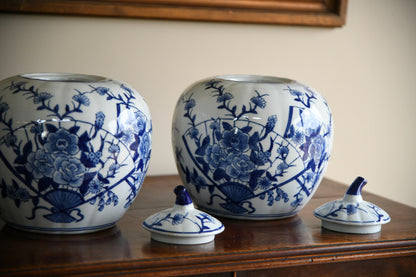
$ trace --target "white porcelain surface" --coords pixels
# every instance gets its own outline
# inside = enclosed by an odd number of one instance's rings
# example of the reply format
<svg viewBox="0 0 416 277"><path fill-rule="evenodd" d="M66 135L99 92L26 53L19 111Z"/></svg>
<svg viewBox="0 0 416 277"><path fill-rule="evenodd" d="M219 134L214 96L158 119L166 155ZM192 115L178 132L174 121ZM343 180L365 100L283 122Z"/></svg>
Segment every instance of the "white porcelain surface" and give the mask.
<svg viewBox="0 0 416 277"><path fill-rule="evenodd" d="M122 216L138 194L147 170L151 149L151 120L148 107L139 93L127 84L99 76L79 74L51 73L35 73L11 77L0 82L0 205L1 217L11 226L30 231L50 233L82 233L100 230L113 226Z"/></svg>
<svg viewBox="0 0 416 277"><path fill-rule="evenodd" d="M224 225L219 220L212 216L195 208L186 190L183 186L178 186L174 191L188 195L188 201L186 202L177 201L173 207L157 213L147 218L143 223L143 227L147 230L151 232L151 238L161 242L173 244L201 244L213 241L216 235L224 231Z"/></svg>
<svg viewBox="0 0 416 277"><path fill-rule="evenodd" d="M332 118L329 107L323 97L312 88L292 80L277 77L245 75L225 75L198 81L186 89L177 102L172 125L172 141L178 170L183 182L198 207L212 214L239 219L273 219L293 216L303 208L314 194L322 179L327 166L332 146L333 137Z"/></svg>
<svg viewBox="0 0 416 277"><path fill-rule="evenodd" d="M358 177L353 183L345 194L343 198L325 204L315 209L314 214L316 217L322 220L322 227L334 231L348 233L367 234L379 232L381 229L382 224L390 222L391 218L383 209L372 203L362 200L361 190L367 182L364 178Z"/></svg>

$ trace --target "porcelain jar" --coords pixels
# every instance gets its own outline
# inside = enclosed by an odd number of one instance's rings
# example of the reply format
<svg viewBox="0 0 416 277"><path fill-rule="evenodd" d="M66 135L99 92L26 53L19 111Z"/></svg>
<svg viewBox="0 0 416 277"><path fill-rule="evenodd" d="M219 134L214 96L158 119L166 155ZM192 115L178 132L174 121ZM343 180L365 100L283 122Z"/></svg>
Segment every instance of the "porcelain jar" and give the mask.
<svg viewBox="0 0 416 277"><path fill-rule="evenodd" d="M121 218L138 194L147 170L151 151L152 127L149 109L142 96L129 85L115 80L93 75L57 73L35 73L10 77L0 82L0 213L3 220L13 227L35 232L56 233L86 233L111 227Z"/></svg>
<svg viewBox="0 0 416 277"><path fill-rule="evenodd" d="M294 215L302 209L312 197L319 185L326 170L333 142L333 126L331 113L327 103L317 91L296 81L277 77L245 75L227 75L210 78L196 82L184 91L177 102L172 123L172 140L176 163L181 178L197 206L201 209L215 215L240 219L275 219L288 217Z"/></svg>

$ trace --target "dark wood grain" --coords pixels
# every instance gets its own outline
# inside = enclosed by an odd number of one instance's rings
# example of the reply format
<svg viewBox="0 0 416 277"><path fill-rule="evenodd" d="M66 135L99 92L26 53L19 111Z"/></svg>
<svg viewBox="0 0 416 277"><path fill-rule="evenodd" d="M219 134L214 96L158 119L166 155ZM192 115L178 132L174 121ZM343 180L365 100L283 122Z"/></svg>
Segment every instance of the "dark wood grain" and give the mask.
<svg viewBox="0 0 416 277"><path fill-rule="evenodd" d="M338 27L344 25L346 20L347 0L226 0L106 0L87 0L83 1L65 0L9 0L0 2L0 11L9 12L38 13L68 15L108 16L120 17L181 20L253 23L282 24Z"/></svg>
<svg viewBox="0 0 416 277"><path fill-rule="evenodd" d="M399 276L410 276L416 272L416 209L375 195L364 192L362 197L386 210L393 219L389 224L384 225L380 233L365 235L346 234L329 231L321 228L320 221L313 216L313 210L324 203L341 197L346 190L347 186L325 179L314 197L298 215L287 219L266 221L245 221L220 218L226 227L224 232L216 237L215 241L207 244L190 246L165 244L150 240L150 234L141 227L142 221L153 213L172 206L174 202L173 188L180 183L178 176L156 176L146 178L144 185L133 205L116 226L104 231L81 235L43 235L15 230L1 223L0 240L0 275L79 276L91 276L123 274L127 275L154 276L193 275L203 276L211 274L218 276L275 276L279 274L286 276L309 276L330 274L329 276L348 276L365 269L366 276L396 276L388 274L393 272Z"/></svg>

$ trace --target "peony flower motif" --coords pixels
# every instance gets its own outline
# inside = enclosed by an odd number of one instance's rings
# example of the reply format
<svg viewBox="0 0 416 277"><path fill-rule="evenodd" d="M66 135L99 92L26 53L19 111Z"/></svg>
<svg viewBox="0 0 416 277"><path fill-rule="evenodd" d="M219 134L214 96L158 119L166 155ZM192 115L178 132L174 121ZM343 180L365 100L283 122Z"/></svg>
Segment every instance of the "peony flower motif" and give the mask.
<svg viewBox="0 0 416 277"><path fill-rule="evenodd" d="M308 152L310 158L315 160L316 163L319 162L320 158L321 158L322 154L325 150L325 142L324 138L320 135L318 135L318 136L312 139L312 143L310 144Z"/></svg>
<svg viewBox="0 0 416 277"><path fill-rule="evenodd" d="M239 179L237 180L244 181L249 181L251 172L255 169L255 167L254 163L250 161L249 157L245 155L230 155L227 160L228 160L228 165L226 168L226 173L232 178Z"/></svg>
<svg viewBox="0 0 416 277"><path fill-rule="evenodd" d="M227 164L227 153L217 144L213 144L215 145L209 145L205 151L204 159L210 166L214 168L218 168L225 167Z"/></svg>
<svg viewBox="0 0 416 277"><path fill-rule="evenodd" d="M249 136L245 133L244 133L237 129L232 129L234 130L226 131L223 133L223 137L220 142L220 145L226 149L227 153L231 153L235 154L245 152L249 147Z"/></svg>
<svg viewBox="0 0 416 277"><path fill-rule="evenodd" d="M47 152L51 153L56 156L67 155L73 155L77 153L79 149L78 146L78 137L75 135L70 133L64 129L60 129L55 133L50 133L47 138L47 143L45 144L45 148Z"/></svg>
<svg viewBox="0 0 416 277"><path fill-rule="evenodd" d="M53 176L53 180L57 183L63 185L68 185L72 187L77 188L81 186L83 180L85 169L84 165L76 158L59 157L55 160L54 165L55 171Z"/></svg>
<svg viewBox="0 0 416 277"><path fill-rule="evenodd" d="M85 95L81 94L77 94L72 97L72 99L80 104L85 106L89 106L90 105L90 101L88 97Z"/></svg>
<svg viewBox="0 0 416 277"><path fill-rule="evenodd" d="M145 131L147 120L146 116L142 113L142 112L139 111L135 112L136 123L136 127L137 133L141 134L142 133Z"/></svg>
<svg viewBox="0 0 416 277"><path fill-rule="evenodd" d="M49 153L45 152L45 150L44 149L40 149L35 152L33 152L28 155L27 162L25 165L25 167L28 171L32 173L35 179L39 179L43 177L52 177L54 170L54 160Z"/></svg>

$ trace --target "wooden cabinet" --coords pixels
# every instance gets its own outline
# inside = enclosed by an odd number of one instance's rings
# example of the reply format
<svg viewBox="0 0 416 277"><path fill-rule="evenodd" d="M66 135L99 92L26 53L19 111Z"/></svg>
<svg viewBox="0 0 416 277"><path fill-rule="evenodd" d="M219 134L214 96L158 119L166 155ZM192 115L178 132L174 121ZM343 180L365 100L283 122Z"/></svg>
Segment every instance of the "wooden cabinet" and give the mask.
<svg viewBox="0 0 416 277"><path fill-rule="evenodd" d="M184 275L207 276L340 276L416 276L416 209L363 191L364 199L379 206L388 212L392 218L391 222L383 226L380 233L365 235L338 233L321 228L321 222L313 216L313 210L324 203L341 197L346 191L347 186L325 179L314 197L298 215L287 219L267 221L244 221L219 218L225 224L225 231L217 236L212 243L190 246L166 244L150 240L150 233L142 228L141 223L148 216L162 209L169 208L174 204L173 188L180 183L179 176L151 176L146 178L143 187L133 205L116 226L104 231L80 235L43 235L15 230L1 223L0 240L0 276L27 275L50 276L111 276L118 275L141 276L175 276Z"/></svg>

